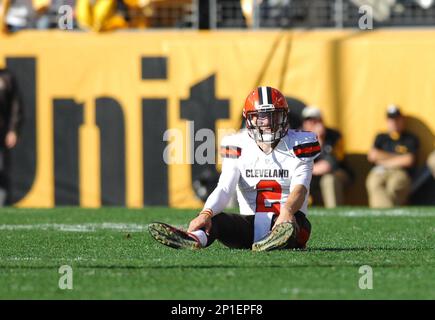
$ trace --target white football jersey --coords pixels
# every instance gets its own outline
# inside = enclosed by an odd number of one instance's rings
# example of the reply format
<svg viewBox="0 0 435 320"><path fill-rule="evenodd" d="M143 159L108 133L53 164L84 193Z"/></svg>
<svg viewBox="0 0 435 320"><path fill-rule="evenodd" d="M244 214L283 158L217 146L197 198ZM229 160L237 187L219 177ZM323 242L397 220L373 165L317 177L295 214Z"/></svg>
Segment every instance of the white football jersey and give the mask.
<svg viewBox="0 0 435 320"><path fill-rule="evenodd" d="M312 174L313 161L320 152L320 146L314 133L296 130L288 130L287 134L281 139L271 153L265 154L258 146L255 140L251 138L245 129L236 134L224 137L221 144L221 154L223 158L221 175L217 187L208 198L203 208L212 210L214 214L222 212L225 208L233 194L237 189L237 197L241 215L255 215L255 223L254 242L265 236L270 229L272 217L280 214L280 207L286 202L289 195L296 185L304 185L309 191ZM306 198L300 210L304 215L308 213L307 209L309 193Z"/></svg>

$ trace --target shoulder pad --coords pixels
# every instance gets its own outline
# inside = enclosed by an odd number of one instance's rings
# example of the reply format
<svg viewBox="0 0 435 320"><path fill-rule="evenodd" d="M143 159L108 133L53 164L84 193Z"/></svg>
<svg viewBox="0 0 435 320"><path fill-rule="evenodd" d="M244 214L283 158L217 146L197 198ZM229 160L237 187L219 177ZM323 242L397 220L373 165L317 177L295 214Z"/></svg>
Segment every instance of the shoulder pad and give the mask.
<svg viewBox="0 0 435 320"><path fill-rule="evenodd" d="M239 133L234 134L223 137L221 141L220 151L220 155L224 158L238 158L241 156L242 148L242 143L244 138L243 136L243 132L239 132Z"/></svg>
<svg viewBox="0 0 435 320"><path fill-rule="evenodd" d="M321 152L321 148L316 136L313 132L301 131L296 131L296 130L292 132L292 136L291 138L293 151L295 155L299 158L315 158Z"/></svg>

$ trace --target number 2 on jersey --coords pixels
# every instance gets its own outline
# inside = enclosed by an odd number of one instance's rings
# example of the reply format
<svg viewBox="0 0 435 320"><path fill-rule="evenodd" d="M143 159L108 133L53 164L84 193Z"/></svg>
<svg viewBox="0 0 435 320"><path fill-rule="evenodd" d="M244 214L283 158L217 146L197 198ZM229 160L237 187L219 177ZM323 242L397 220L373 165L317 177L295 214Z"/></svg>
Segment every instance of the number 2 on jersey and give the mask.
<svg viewBox="0 0 435 320"><path fill-rule="evenodd" d="M280 213L280 203L282 191L281 185L277 181L273 180L260 180L256 186L257 191L256 204L256 212L274 212L274 214L279 215Z"/></svg>

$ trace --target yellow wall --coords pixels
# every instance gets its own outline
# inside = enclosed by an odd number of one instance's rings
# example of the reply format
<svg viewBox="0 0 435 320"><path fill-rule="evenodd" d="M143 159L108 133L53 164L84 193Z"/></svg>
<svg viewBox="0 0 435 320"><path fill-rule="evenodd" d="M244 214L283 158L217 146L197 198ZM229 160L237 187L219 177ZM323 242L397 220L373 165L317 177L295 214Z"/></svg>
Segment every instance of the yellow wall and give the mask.
<svg viewBox="0 0 435 320"><path fill-rule="evenodd" d="M31 191L17 206L53 206L53 148L52 99L59 97L71 97L85 104L85 123L80 130L81 154L85 154L80 160L80 202L82 206L94 207L100 205L99 192L98 129L95 125L94 97L104 95L114 97L122 104L126 122L127 206L139 207L143 204L141 173L142 167L140 98L168 98L169 128L178 128L185 133L187 121L180 119L180 99L188 99L190 87L211 75L216 73L216 98L230 100L230 119L217 121L217 129L239 127L243 101L250 90L259 85L276 86L286 95L320 107L324 113L327 124L342 131L345 138L345 150L352 154L366 154L377 132L384 129L384 115L387 104L396 103L411 117L410 128L424 139L419 163L434 146L435 118L435 30L366 31L333 31L189 32L134 32L106 34L91 34L59 31L45 32L26 31L9 36L0 36L0 67L6 57L37 57L37 174ZM190 167L187 163L169 166L169 205L179 207L196 207L202 204L195 198L191 186ZM144 56L165 56L168 60L168 80L143 80L140 76L140 59Z"/></svg>

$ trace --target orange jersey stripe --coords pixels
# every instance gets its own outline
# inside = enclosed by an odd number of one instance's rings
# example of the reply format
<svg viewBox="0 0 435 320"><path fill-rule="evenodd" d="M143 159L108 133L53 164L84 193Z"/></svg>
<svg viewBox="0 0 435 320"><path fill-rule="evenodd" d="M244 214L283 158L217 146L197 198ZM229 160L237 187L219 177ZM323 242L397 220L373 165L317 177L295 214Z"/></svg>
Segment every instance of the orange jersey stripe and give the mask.
<svg viewBox="0 0 435 320"><path fill-rule="evenodd" d="M224 147L221 147L220 152L222 157L231 158L236 158L240 157L241 153L241 148L233 146L228 146Z"/></svg>
<svg viewBox="0 0 435 320"><path fill-rule="evenodd" d="M313 146L307 147L300 149L296 149L295 152L296 155L319 152L321 151L321 149L320 145L316 145L318 146Z"/></svg>

